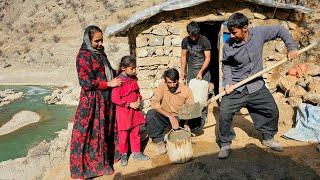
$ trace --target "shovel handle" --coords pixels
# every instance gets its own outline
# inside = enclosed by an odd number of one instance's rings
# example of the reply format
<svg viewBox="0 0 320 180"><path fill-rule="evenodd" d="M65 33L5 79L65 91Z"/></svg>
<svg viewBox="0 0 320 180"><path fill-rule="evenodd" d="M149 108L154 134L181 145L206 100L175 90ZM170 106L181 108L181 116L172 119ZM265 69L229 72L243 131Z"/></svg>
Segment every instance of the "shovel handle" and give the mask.
<svg viewBox="0 0 320 180"><path fill-rule="evenodd" d="M253 75L252 76L245 79L239 82L234 85L234 89L235 89L241 86L258 77L281 65L286 62L287 62L287 58L284 58L284 59L269 67ZM225 89L224 91L213 97L207 101L207 105L208 105L212 102L216 101L217 100L227 94L226 93ZM319 43L317 42L313 42L313 43L302 49L298 51L298 55L299 55L311 49L317 45Z"/></svg>

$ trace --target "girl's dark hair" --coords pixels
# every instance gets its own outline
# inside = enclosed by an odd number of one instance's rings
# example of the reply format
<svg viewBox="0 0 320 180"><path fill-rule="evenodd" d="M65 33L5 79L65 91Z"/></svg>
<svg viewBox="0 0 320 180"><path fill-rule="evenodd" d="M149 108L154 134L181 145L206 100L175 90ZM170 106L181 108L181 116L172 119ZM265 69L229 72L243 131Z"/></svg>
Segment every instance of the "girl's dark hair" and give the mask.
<svg viewBox="0 0 320 180"><path fill-rule="evenodd" d="M171 68L167 70L166 70L163 75L164 80L166 78L168 78L173 81L178 81L179 79L179 73L175 68Z"/></svg>
<svg viewBox="0 0 320 180"><path fill-rule="evenodd" d="M130 55L131 56L125 56L121 58L120 66L120 70L122 68L132 67L136 67L136 59L135 57Z"/></svg>
<svg viewBox="0 0 320 180"><path fill-rule="evenodd" d="M200 31L200 29L199 25L195 22L192 22L188 24L187 27L187 31L189 35L199 35Z"/></svg>
<svg viewBox="0 0 320 180"><path fill-rule="evenodd" d="M248 18L243 14L238 12L233 14L229 17L229 18L227 22L227 27L229 31L231 31L235 28L239 28L240 29L247 25L248 25Z"/></svg>
<svg viewBox="0 0 320 180"><path fill-rule="evenodd" d="M89 34L89 38L91 42L94 34L94 33L99 32L103 33L102 32L102 31L99 27L94 25L91 25L87 27L85 31L85 35L87 32Z"/></svg>

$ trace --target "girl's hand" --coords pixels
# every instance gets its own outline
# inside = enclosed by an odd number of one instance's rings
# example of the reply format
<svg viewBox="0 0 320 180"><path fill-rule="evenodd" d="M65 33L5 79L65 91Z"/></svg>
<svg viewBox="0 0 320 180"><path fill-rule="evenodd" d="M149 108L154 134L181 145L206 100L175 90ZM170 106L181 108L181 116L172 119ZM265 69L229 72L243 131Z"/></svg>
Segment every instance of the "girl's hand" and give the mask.
<svg viewBox="0 0 320 180"><path fill-rule="evenodd" d="M117 87L122 85L123 81L122 80L118 78L116 78L112 79L112 80L108 82L108 86L111 87Z"/></svg>

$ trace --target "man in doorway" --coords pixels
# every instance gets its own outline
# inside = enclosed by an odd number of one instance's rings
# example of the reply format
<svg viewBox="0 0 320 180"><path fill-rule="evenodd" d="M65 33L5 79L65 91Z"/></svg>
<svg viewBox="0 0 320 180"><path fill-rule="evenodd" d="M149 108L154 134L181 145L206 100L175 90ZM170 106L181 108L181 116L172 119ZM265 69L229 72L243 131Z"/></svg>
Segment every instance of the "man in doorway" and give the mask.
<svg viewBox="0 0 320 180"><path fill-rule="evenodd" d="M187 79L187 82L194 78L201 80L205 80L210 84L210 73L208 69L210 62L210 58L211 58L210 54L211 46L210 41L204 36L200 34L200 27L196 22L192 22L187 25L187 31L189 36L183 39L181 47L182 47L181 58L181 75L183 80ZM208 109L206 106L203 110L201 117L201 129L205 124L207 117ZM213 86L213 84L210 85Z"/></svg>
<svg viewBox="0 0 320 180"><path fill-rule="evenodd" d="M178 111L180 107L184 104L190 104L194 102L192 93L189 87L179 82L179 73L176 69L172 68L165 71L163 76L164 82L162 83L155 89L153 98L151 100L151 107L152 109L148 111L146 117L147 121L146 125L146 129L149 136L153 141L157 143L158 149L159 154L166 154L166 149L164 141L164 132L166 128L176 129L180 127L184 127L189 129L189 126L187 125L188 121L180 120L178 118Z"/></svg>
<svg viewBox="0 0 320 180"><path fill-rule="evenodd" d="M279 112L277 106L273 97L265 85L265 83L262 77L256 79L236 89L234 89L233 85L242 80L255 74L263 69L263 61L262 56L264 43L279 37L283 40L288 50L288 59L292 60L297 57L297 46L294 42L292 37L286 29L280 26L263 26L252 28L248 28L248 18L244 15L240 13L235 13L228 18L227 27L231 34L230 40L224 44L222 64L223 78L226 85L225 88L227 95L223 97L220 105L219 126L219 131L218 136L221 147L219 154L219 158L223 159L228 157L230 152L230 145L235 136L234 131L231 130L232 122L234 113L238 111L243 107L247 108L253 120L255 128L262 133L262 144L276 151L283 151L283 146L274 140L274 135L277 133L278 127Z"/></svg>

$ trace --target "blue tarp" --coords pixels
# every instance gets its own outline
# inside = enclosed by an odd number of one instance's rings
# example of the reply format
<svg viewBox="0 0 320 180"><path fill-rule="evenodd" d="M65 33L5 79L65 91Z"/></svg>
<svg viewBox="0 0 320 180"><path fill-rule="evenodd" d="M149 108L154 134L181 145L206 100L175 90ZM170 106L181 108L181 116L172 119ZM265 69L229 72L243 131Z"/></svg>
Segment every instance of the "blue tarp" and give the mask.
<svg viewBox="0 0 320 180"><path fill-rule="evenodd" d="M320 107L309 104L301 103L303 104L299 105L297 109L296 124L295 128L290 129L289 131L283 134L283 137L301 141L308 142L315 142L320 143Z"/></svg>

